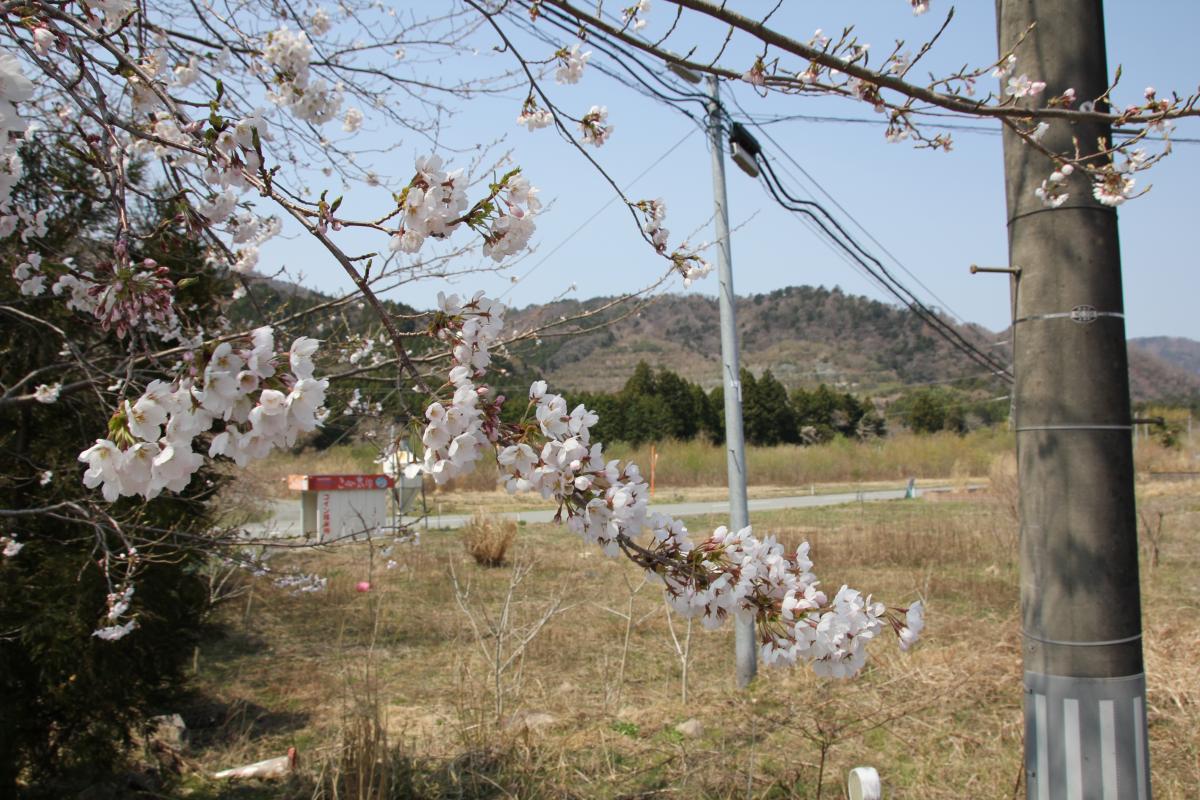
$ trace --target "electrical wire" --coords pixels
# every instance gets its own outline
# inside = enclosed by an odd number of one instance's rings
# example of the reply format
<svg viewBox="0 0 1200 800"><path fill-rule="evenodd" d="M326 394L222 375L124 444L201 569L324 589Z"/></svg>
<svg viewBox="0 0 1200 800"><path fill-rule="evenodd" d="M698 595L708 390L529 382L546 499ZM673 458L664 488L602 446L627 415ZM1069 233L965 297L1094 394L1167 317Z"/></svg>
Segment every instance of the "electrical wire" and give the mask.
<svg viewBox="0 0 1200 800"><path fill-rule="evenodd" d="M776 202L786 209L805 216L819 228L827 240L838 247L879 285L904 305L936 334L976 363L1003 379L1010 380L1007 367L989 354L979 349L916 297L873 256L859 245L827 210L817 202L800 200L792 196L779 182L768 159L760 153L756 160L762 168L762 182Z"/></svg>
<svg viewBox="0 0 1200 800"><path fill-rule="evenodd" d="M781 146L759 123L748 119L748 123L756 128L771 144L775 146L798 171L861 232L900 269L914 281L947 312L961 324L965 324L965 320L914 273L910 270L863 225L792 156L790 152ZM734 96L734 102L745 117L750 116Z"/></svg>
<svg viewBox="0 0 1200 800"><path fill-rule="evenodd" d="M782 115L753 115L744 113L746 121L757 126L771 125L785 122L796 121L819 123L852 124L876 126L887 126L887 119L846 117L825 115L792 114ZM936 128L984 135L999 136L1003 130L1001 126L970 125L958 123L944 123L938 122ZM1179 137L1143 136L1144 141L1169 141L1173 144L1200 144L1200 138L1188 137ZM1112 131L1115 138L1132 138L1137 135L1137 131L1117 128Z"/></svg>
<svg viewBox="0 0 1200 800"><path fill-rule="evenodd" d="M556 253L618 200L618 196L614 194L605 203L558 243L527 271L512 281L510 286L496 299L502 300L519 284L527 278L536 270L542 266ZM694 134L696 130L692 129L659 156L623 187L623 191L628 192L640 180L668 157Z"/></svg>
<svg viewBox="0 0 1200 800"><path fill-rule="evenodd" d="M851 267L875 283L909 309L935 333L976 363L1002 379L1012 381L1008 367L967 340L959 331L923 302L873 255L861 245L827 209L816 201L797 198L785 189L769 160L760 152L754 157L761 166L762 182L774 200L786 209L798 214L815 233L819 231ZM683 90L669 82L632 52L602 34L593 33L589 40L589 45L619 65L637 84L632 84L599 61L590 62L597 71L642 94L664 103L683 114L699 127L706 127L706 122L683 105L684 101L700 103L707 114L711 98L703 94ZM879 242L821 186L739 105L747 122L757 128L847 217L944 308L954 312ZM575 35L579 29L567 22L568 18L556 10L540 7L541 16L564 33ZM557 43L547 33L518 16L519 24L526 32L557 48ZM718 105L717 114L722 131L727 136L734 121L722 105ZM565 244L565 239L516 282L523 280ZM657 89L635 70L635 66L674 96ZM611 204L611 200L579 227L584 228Z"/></svg>
<svg viewBox="0 0 1200 800"><path fill-rule="evenodd" d="M599 34L588 39L589 45L609 58L635 81L636 86L599 61L589 61L590 67L643 95L667 104L686 116L699 126L703 127L709 101L706 95L684 89L669 81L643 61L636 51L627 48ZM569 17L556 9L541 6L539 16L551 25L569 35L578 34L578 27L568 24ZM537 25L518 15L518 26L542 41L557 48L558 43ZM683 103L698 103L702 111L699 115L682 106ZM660 85L662 90L655 88L645 77ZM635 70L634 66L638 67L644 75Z"/></svg>

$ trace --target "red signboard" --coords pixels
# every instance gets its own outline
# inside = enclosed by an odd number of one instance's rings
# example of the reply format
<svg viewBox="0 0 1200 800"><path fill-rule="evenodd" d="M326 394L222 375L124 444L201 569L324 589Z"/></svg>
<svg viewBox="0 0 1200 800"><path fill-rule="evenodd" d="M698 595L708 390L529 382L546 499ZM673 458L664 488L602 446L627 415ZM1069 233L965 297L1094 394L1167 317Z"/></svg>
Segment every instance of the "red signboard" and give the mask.
<svg viewBox="0 0 1200 800"><path fill-rule="evenodd" d="M394 479L384 474L372 474L370 475L291 475L288 479L288 485L290 489L298 491L380 490L387 489L394 487Z"/></svg>

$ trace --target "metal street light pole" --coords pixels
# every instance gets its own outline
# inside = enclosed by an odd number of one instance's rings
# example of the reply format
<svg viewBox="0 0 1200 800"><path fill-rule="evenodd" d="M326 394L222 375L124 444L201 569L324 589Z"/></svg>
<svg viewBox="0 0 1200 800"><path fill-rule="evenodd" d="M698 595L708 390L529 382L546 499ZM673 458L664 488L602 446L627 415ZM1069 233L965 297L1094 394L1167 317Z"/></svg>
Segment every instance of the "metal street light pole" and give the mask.
<svg viewBox="0 0 1200 800"><path fill-rule="evenodd" d="M738 530L749 525L747 494L736 312L731 263L731 249L725 176L722 120L718 78L709 75L708 82L710 96L708 122L712 159L719 291L728 485L731 529ZM739 689L748 686L756 674L757 656L754 621L737 619L735 623L736 673Z"/></svg>

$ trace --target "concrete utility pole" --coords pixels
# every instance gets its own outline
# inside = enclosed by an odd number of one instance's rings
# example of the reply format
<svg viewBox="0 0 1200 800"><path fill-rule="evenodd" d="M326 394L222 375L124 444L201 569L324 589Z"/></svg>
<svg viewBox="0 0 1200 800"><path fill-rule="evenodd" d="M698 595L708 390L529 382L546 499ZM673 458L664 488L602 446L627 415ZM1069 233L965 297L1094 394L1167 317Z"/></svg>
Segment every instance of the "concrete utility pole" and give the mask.
<svg viewBox="0 0 1200 800"><path fill-rule="evenodd" d="M1093 200L1091 183L1078 169L1069 180L1070 198L1059 209L1047 210L1033 192L1054 168L1052 162L1005 129L1004 137L1010 264L1021 269L1014 334L1016 424L1021 526L1020 554L1025 700L1025 759L1028 797L1032 800L1146 800L1150 797L1131 432L1132 425L1116 212ZM999 50L1003 55L1036 23L1017 51L1017 71L1048 84L1036 104L1073 87L1080 102L1103 95L1108 87L1102 0L997 0ZM1085 155L1112 136L1107 124L1052 121L1042 143L1053 152L1074 153L1073 136Z"/></svg>
<svg viewBox="0 0 1200 800"><path fill-rule="evenodd" d="M717 257L719 277L719 297L728 483L730 510L730 528L737 531L749 524L744 449L741 390L735 300L731 263L731 249L724 164L723 132L718 79L710 75L708 81L710 96L708 122L713 168L714 201L717 236ZM754 622L737 620L735 624L737 681L739 688L745 688L755 677L757 652Z"/></svg>

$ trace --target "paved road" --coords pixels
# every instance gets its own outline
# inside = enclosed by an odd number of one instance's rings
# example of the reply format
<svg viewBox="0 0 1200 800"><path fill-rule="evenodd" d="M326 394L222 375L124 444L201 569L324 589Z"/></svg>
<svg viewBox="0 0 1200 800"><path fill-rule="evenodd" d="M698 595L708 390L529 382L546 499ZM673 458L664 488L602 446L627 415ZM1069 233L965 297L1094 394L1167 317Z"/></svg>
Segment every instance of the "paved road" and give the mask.
<svg viewBox="0 0 1200 800"><path fill-rule="evenodd" d="M881 490L754 499L749 500L750 513L785 509L829 506L857 502L895 500L905 498L905 488L890 490ZM247 526L247 533L253 538L288 538L300 536L300 504L297 500L275 501L273 505L273 519L267 522ZM728 513L728 501L651 504L651 510L678 517ZM555 508L503 513L498 516L534 524L551 522L555 514ZM450 530L463 527L472 515L439 515L430 515L428 526L430 530ZM917 495L953 491L953 486L936 486L916 489ZM966 488L973 491L983 486L971 485Z"/></svg>

